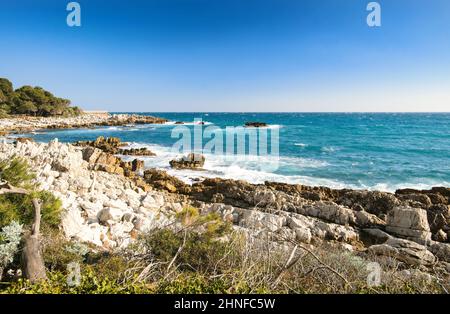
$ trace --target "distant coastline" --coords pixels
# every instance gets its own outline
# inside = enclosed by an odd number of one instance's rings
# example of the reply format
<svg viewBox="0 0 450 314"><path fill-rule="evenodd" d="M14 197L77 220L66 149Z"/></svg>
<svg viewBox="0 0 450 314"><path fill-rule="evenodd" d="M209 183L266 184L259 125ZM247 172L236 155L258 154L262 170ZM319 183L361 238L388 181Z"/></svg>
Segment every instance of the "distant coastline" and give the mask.
<svg viewBox="0 0 450 314"><path fill-rule="evenodd" d="M151 123L152 124L159 124L167 122L166 119L149 116L143 116L132 114L111 114L106 111L87 111L73 117L39 117L24 115L14 115L4 118L0 118L0 130L3 134L12 133L23 133L49 129L60 129L83 128L92 128L102 126L118 126L132 123L139 124Z"/></svg>

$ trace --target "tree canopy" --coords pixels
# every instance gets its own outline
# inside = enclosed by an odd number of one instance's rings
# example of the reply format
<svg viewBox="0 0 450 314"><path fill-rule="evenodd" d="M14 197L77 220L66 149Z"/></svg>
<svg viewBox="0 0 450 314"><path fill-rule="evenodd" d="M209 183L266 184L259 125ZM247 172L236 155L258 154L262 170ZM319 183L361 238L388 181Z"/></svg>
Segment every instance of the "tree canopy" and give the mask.
<svg viewBox="0 0 450 314"><path fill-rule="evenodd" d="M12 114L23 114L37 116L73 116L81 114L81 108L71 106L71 101L67 99L56 97L51 92L47 91L41 87L24 86L14 90L13 85L7 78L0 78L0 117Z"/></svg>

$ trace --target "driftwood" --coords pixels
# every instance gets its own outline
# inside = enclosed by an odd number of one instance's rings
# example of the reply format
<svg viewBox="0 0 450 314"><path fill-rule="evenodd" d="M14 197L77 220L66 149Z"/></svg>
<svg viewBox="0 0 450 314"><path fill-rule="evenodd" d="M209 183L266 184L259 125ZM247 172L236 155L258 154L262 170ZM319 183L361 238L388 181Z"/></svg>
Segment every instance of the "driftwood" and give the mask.
<svg viewBox="0 0 450 314"><path fill-rule="evenodd" d="M47 279L44 261L41 253L40 232L41 210L41 205L39 200L33 197L32 202L34 209L34 220L29 234L25 236L25 243L22 255L22 265L24 276L33 283L38 281ZM30 195L31 192L25 189L16 187L4 182L0 182L0 195L5 194L15 194Z"/></svg>

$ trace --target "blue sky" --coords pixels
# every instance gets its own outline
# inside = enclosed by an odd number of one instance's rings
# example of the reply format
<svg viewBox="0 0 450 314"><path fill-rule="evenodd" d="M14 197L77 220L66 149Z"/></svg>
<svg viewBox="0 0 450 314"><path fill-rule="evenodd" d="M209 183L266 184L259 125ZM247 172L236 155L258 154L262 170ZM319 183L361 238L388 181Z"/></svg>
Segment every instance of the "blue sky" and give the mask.
<svg viewBox="0 0 450 314"><path fill-rule="evenodd" d="M146 0L125 1L111 0L80 0L82 26L71 28L66 25L67 0L0 0L0 77L10 78L16 87L27 84L41 86L85 109L104 109L112 111L450 111L450 0L379 0L382 10L382 27L370 29L366 23L368 0Z"/></svg>

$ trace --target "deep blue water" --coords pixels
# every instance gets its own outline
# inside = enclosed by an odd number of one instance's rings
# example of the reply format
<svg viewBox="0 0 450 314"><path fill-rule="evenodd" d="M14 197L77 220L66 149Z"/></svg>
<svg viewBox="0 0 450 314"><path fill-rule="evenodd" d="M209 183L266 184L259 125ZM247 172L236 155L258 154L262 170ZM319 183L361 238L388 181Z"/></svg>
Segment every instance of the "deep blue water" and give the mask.
<svg viewBox="0 0 450 314"><path fill-rule="evenodd" d="M225 113L144 113L167 118L167 120L191 122L187 127L192 131L194 118L200 118L207 123L203 128L215 125L221 128L228 126L241 126L248 121L260 121L268 123L271 127L266 131L269 137L274 130L279 131L279 153L278 168L266 166L276 161L274 157L263 157L253 160L239 160L233 163L225 162L220 156L207 154L206 171L180 171L170 170L170 172L186 180L197 177L216 176L260 182L268 180L335 187L367 188L393 191L397 188L404 187L426 188L438 185L450 186L450 113L431 114L427 113L408 114L403 113ZM146 158L146 166L169 169L167 162L178 154L171 152L171 147L179 139L170 137L174 124L167 125L146 125L122 127L107 127L94 129L51 131L31 135L38 141L48 141L56 137L63 142L94 139L98 136L115 136L136 146L146 145L158 154L156 158Z"/></svg>

